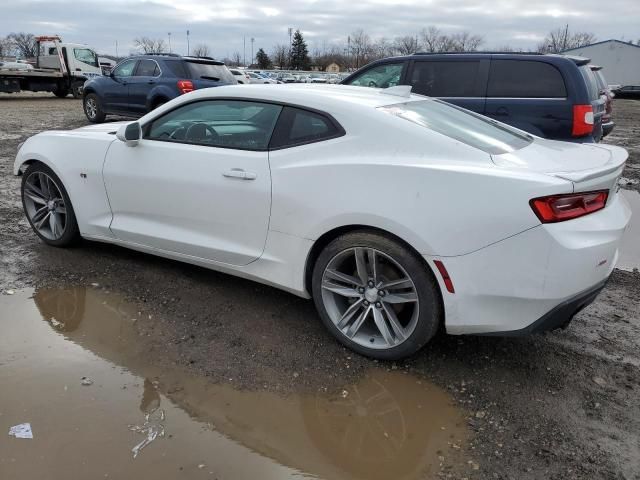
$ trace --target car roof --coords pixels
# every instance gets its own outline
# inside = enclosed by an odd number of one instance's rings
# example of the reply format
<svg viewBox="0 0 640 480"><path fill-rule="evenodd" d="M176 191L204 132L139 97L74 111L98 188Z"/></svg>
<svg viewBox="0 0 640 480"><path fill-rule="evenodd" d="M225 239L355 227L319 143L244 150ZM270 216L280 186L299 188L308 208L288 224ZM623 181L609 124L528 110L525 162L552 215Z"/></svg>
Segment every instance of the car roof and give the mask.
<svg viewBox="0 0 640 480"><path fill-rule="evenodd" d="M495 58L499 59L532 60L540 59L545 61L558 62L565 62L569 60L580 66L588 64L591 61L588 58L570 55L554 54L546 54L534 52L508 52L486 51L479 52L419 52L409 55L389 57L371 63L381 63L389 61L408 60L419 60L427 57L436 58L455 58Z"/></svg>
<svg viewBox="0 0 640 480"><path fill-rule="evenodd" d="M253 84L240 86L222 86L208 89L196 90L183 98L195 99L236 98L246 100L260 100L286 104L298 105L328 112L340 111L354 107L366 107L370 108L427 99L423 96L412 94L408 97L391 94L385 94L385 89L327 84L292 84L274 85Z"/></svg>

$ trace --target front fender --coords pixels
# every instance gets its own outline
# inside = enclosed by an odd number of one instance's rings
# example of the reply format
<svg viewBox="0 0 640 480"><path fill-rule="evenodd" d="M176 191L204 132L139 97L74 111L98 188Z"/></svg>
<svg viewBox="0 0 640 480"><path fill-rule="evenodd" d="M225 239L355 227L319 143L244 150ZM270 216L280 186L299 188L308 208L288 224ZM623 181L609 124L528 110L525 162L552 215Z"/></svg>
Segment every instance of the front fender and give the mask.
<svg viewBox="0 0 640 480"><path fill-rule="evenodd" d="M102 170L106 154L110 145L116 139L112 135L87 131L49 131L30 137L20 148L15 159L13 171L14 175L20 175L25 164L35 161L45 164L56 174L62 183L71 201L81 234L104 236L112 236L109 229L111 213L102 177Z"/></svg>

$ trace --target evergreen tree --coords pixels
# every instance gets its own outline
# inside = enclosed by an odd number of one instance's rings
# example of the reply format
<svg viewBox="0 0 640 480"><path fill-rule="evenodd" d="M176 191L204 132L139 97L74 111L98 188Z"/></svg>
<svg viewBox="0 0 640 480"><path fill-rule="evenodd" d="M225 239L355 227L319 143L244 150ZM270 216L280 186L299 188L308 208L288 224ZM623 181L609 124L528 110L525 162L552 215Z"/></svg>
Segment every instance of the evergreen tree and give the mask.
<svg viewBox="0 0 640 480"><path fill-rule="evenodd" d="M269 69L273 66L271 60L267 54L263 49L264 48L261 48L257 51L256 56L256 62L258 66L259 69L264 70Z"/></svg>
<svg viewBox="0 0 640 480"><path fill-rule="evenodd" d="M291 49L290 67L295 70L309 70L310 66L310 60L306 43L300 31L296 30L294 34Z"/></svg>

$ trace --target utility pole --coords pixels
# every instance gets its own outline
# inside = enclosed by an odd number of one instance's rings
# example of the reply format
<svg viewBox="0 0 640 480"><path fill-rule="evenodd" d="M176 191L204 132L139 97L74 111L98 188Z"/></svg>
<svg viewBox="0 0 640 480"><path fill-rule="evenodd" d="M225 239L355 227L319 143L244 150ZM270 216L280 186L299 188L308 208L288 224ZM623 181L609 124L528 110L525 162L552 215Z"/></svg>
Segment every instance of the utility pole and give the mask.
<svg viewBox="0 0 640 480"><path fill-rule="evenodd" d="M347 56L348 70L351 66L351 41L350 36L349 34L348 39Z"/></svg>
<svg viewBox="0 0 640 480"><path fill-rule="evenodd" d="M119 59L118 50L118 42L116 39L115 44L116 54L116 58Z"/></svg>
<svg viewBox="0 0 640 480"><path fill-rule="evenodd" d="M254 44L255 38L253 37L252 36L250 40L251 44L251 59L250 64L253 64L254 62Z"/></svg>
<svg viewBox="0 0 640 480"><path fill-rule="evenodd" d="M246 68L246 37L243 36L243 64Z"/></svg>
<svg viewBox="0 0 640 480"><path fill-rule="evenodd" d="M171 44L171 32L168 32L168 36L169 50L170 52L168 53L172 53Z"/></svg>
<svg viewBox="0 0 640 480"><path fill-rule="evenodd" d="M292 45L292 36L293 28L291 27L288 28L289 40L289 53L288 57L289 68L291 65Z"/></svg>
<svg viewBox="0 0 640 480"><path fill-rule="evenodd" d="M191 55L190 54L190 48L189 37L190 33L188 29L186 32L187 40L187 56Z"/></svg>

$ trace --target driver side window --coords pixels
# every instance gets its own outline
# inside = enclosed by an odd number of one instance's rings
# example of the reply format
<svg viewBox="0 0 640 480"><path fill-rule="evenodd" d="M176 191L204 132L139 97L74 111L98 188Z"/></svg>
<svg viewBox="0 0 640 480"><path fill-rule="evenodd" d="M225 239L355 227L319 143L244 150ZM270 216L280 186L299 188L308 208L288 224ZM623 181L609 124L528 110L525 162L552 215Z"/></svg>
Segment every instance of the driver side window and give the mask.
<svg viewBox="0 0 640 480"><path fill-rule="evenodd" d="M152 122L146 129L144 138L151 140L247 150L266 150L282 107L278 105L247 101L223 100L208 100L184 105L166 114Z"/></svg>
<svg viewBox="0 0 640 480"><path fill-rule="evenodd" d="M117 77L128 77L132 76L134 68L136 64L136 60L129 60L122 63L115 67L113 71L113 75Z"/></svg>
<svg viewBox="0 0 640 480"><path fill-rule="evenodd" d="M376 66L366 70L349 82L349 85L379 88L386 88L395 86L399 84L403 67L403 63L390 63Z"/></svg>

